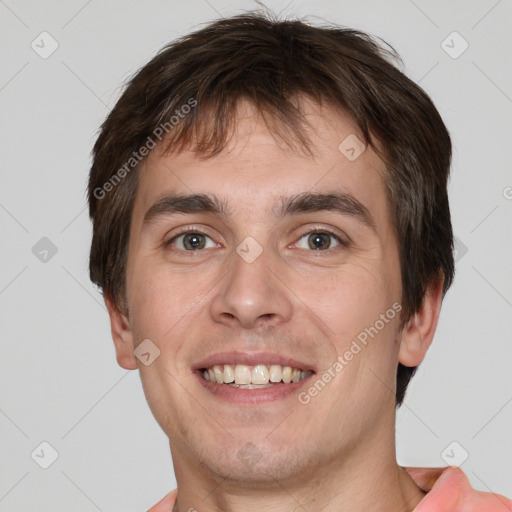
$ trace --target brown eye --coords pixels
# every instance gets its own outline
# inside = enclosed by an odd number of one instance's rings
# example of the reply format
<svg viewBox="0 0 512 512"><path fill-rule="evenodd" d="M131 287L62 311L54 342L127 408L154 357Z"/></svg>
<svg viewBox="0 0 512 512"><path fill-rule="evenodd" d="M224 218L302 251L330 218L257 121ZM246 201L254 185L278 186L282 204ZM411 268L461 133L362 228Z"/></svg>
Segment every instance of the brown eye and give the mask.
<svg viewBox="0 0 512 512"><path fill-rule="evenodd" d="M330 248L331 242L329 234L323 233L316 233L308 235L308 244L310 248L317 250Z"/></svg>
<svg viewBox="0 0 512 512"><path fill-rule="evenodd" d="M203 249L206 244L204 236L196 233L192 234L188 234L184 236L183 243L184 247L188 250Z"/></svg>
<svg viewBox="0 0 512 512"><path fill-rule="evenodd" d="M341 240L340 237L333 233L326 231L320 231L316 230L305 234L301 238L297 244L298 247L304 249L311 249L317 251L324 251L340 245L348 245Z"/></svg>
<svg viewBox="0 0 512 512"><path fill-rule="evenodd" d="M165 245L167 246L171 245L175 247L176 249L184 251L190 251L203 250L201 249L216 247L216 245L210 237L201 233L195 232L187 232L176 236L169 240Z"/></svg>

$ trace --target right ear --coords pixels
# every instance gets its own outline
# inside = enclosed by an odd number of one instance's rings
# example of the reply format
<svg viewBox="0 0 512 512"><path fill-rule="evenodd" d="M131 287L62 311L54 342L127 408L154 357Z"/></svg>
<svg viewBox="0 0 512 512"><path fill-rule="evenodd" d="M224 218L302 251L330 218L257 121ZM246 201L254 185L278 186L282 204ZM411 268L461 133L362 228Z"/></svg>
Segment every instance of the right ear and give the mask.
<svg viewBox="0 0 512 512"><path fill-rule="evenodd" d="M116 358L119 365L123 368L129 370L133 370L138 368L137 362L134 351L133 335L130 326L128 318L119 311L110 293L104 292L104 300L109 314L111 326L111 332L115 347L116 353Z"/></svg>

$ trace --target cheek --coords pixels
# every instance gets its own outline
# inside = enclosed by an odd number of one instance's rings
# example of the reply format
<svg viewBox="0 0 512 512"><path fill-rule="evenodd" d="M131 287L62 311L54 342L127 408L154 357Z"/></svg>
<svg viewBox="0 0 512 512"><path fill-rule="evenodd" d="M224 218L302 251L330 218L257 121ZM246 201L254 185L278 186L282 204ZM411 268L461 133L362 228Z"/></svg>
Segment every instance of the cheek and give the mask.
<svg viewBox="0 0 512 512"><path fill-rule="evenodd" d="M381 314L385 313L399 298L395 291L394 280L390 275L389 270L381 268L380 264L373 259L366 261L359 259L357 263L348 263L340 267L328 275L305 282L302 294L306 298L305 303L317 312L338 338L346 340L355 336L364 328L374 324L379 318Z"/></svg>
<svg viewBox="0 0 512 512"><path fill-rule="evenodd" d="M331 367L336 376L333 380L329 401L337 403L338 397L342 396L346 407L357 417L367 414L371 415L388 405L394 385L394 374L397 364L397 345L395 341L400 305L380 283L379 287L369 274L358 272L354 271L338 278L331 283L331 303L337 305L325 313L324 320L335 333L333 337L333 344L337 353L338 365ZM343 414L338 406L333 406L333 415ZM350 422L351 420L341 417L338 422ZM368 422L373 423L375 417Z"/></svg>
<svg viewBox="0 0 512 512"><path fill-rule="evenodd" d="M375 393L382 398L376 390L375 385L386 395L388 388L379 383L375 374L392 389L393 383L393 375L396 368L397 359L395 339L400 307L395 286L388 285L391 279L389 269L380 268L376 261L359 260L358 263L344 265L334 274L310 287L310 304L316 304L318 314L331 331L332 341L337 357L343 357L343 368L337 375L333 389L338 389L338 394L347 392L354 397L369 396ZM356 399L353 405L358 404Z"/></svg>
<svg viewBox="0 0 512 512"><path fill-rule="evenodd" d="M155 342L161 349L168 347L166 340L170 335L175 324L185 314L189 303L194 299L187 297L187 288L178 275L172 276L166 275L162 268L158 268L145 264L136 264L127 282L127 297L130 313L131 327L134 334L136 344L144 339L148 338Z"/></svg>
<svg viewBox="0 0 512 512"><path fill-rule="evenodd" d="M208 276L202 274L200 280L195 272L173 269L163 261L152 261L152 257L142 256L132 264L127 285L127 293L130 309L138 313L138 319L146 318L151 319L152 325L163 323L167 324L178 318L197 303L203 294L208 282ZM144 312L143 316L139 312Z"/></svg>
<svg viewBox="0 0 512 512"><path fill-rule="evenodd" d="M206 321L208 313L207 309L210 295L216 281L216 275L212 271L203 272L199 278L197 273L172 270L165 264L148 264L142 262L133 266L132 278L127 289L131 325L136 345L143 340L148 338L156 344L160 351L159 363L172 371L173 376L182 378L187 375L189 370L182 353L189 339L199 339L205 333L199 329ZM165 379L165 371L161 368L161 377Z"/></svg>

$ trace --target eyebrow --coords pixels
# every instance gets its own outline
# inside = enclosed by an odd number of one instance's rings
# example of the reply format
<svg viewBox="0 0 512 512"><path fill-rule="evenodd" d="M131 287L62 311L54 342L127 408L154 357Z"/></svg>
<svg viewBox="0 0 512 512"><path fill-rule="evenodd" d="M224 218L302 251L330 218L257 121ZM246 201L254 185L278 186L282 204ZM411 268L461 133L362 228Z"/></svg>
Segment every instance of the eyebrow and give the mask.
<svg viewBox="0 0 512 512"><path fill-rule="evenodd" d="M331 193L316 193L306 192L291 196L282 196L278 198L278 203L272 210L274 215L280 220L288 215L326 211L334 211L344 215L353 217L362 224L377 232L375 221L367 207L351 194L347 192L336 191ZM207 213L224 217L230 216L230 210L226 201L219 197L211 194L171 194L157 200L146 212L144 216L143 224L148 224L160 217L175 214Z"/></svg>
<svg viewBox="0 0 512 512"><path fill-rule="evenodd" d="M177 194L175 195L168 195L156 201L145 213L143 223L147 224L159 217L175 214L209 213L222 216L228 216L229 211L226 203L216 196L208 194L193 194L185 195Z"/></svg>
<svg viewBox="0 0 512 512"><path fill-rule="evenodd" d="M283 197L279 206L273 210L277 217L282 218L287 215L315 212L328 211L334 211L344 215L354 217L357 221L373 230L377 234L376 224L368 208L351 194L347 192L337 192L320 194L307 192L289 197Z"/></svg>

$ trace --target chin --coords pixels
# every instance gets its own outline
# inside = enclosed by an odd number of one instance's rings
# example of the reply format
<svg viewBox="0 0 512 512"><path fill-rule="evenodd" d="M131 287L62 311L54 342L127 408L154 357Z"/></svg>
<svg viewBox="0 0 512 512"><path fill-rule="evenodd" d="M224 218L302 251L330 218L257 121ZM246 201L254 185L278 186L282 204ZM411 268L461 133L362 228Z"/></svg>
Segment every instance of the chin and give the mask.
<svg viewBox="0 0 512 512"><path fill-rule="evenodd" d="M290 442L284 449L282 444L278 448L267 440L265 444L257 441L253 442L249 440L239 441L235 444L232 439L229 445L219 450L219 444L214 449L202 452L201 465L206 468L213 478L222 478L222 486L228 483L234 487L239 486L267 489L273 486L280 487L278 483L288 480L296 482L310 468L315 455L306 453L298 448L296 443Z"/></svg>

